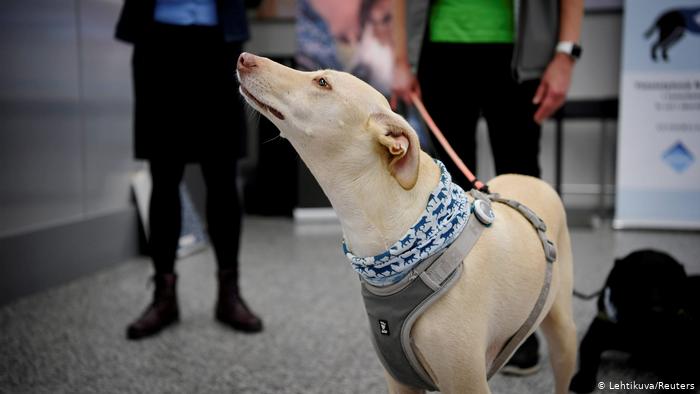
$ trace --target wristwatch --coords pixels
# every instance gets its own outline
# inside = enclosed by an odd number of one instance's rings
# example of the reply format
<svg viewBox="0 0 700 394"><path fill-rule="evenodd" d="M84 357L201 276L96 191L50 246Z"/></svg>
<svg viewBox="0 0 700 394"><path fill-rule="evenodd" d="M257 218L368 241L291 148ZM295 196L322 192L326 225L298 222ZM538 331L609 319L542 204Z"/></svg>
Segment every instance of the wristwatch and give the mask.
<svg viewBox="0 0 700 394"><path fill-rule="evenodd" d="M569 55L572 59L577 60L581 57L582 49L580 45L574 42L570 41L562 41L557 44L555 51L559 53L563 53Z"/></svg>

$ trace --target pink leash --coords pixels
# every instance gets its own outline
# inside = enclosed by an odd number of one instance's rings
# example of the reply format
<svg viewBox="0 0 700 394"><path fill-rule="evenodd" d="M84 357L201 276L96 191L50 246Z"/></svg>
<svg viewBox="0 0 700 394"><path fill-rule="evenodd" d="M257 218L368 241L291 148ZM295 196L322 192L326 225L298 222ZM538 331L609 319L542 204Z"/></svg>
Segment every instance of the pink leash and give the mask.
<svg viewBox="0 0 700 394"><path fill-rule="evenodd" d="M431 131L451 158L455 164L466 177L474 186L477 190L488 193L488 187L483 183L471 172L451 146L433 120L420 99L416 93L411 93L411 99Z"/></svg>

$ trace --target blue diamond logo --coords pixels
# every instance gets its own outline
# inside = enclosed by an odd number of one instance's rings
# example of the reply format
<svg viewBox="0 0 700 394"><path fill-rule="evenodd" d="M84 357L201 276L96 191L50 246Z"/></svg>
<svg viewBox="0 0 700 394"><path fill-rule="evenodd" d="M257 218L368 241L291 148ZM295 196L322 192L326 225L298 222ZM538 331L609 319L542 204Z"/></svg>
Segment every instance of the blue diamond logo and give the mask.
<svg viewBox="0 0 700 394"><path fill-rule="evenodd" d="M682 142L678 141L668 149L664 153L662 157L667 164L675 171L678 173L684 172L687 168L691 166L695 160L693 155Z"/></svg>

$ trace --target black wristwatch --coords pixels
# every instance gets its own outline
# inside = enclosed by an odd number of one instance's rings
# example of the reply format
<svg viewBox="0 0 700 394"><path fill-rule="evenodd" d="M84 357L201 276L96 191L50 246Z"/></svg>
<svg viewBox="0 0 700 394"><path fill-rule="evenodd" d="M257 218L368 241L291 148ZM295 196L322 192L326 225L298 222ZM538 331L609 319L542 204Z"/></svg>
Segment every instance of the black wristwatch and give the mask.
<svg viewBox="0 0 700 394"><path fill-rule="evenodd" d="M555 51L558 53L563 53L569 55L572 59L576 60L580 59L582 53L582 49L580 45L574 42L568 41L562 41L557 44Z"/></svg>

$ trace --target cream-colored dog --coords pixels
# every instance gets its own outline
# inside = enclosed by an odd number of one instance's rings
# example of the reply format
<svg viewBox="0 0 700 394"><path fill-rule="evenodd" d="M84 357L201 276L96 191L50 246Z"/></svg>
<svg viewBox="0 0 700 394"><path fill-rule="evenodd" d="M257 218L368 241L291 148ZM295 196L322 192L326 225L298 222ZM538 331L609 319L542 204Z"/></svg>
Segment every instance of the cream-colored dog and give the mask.
<svg viewBox="0 0 700 394"><path fill-rule="evenodd" d="M291 143L309 168L330 200L339 218L348 247L358 256L372 256L384 250L398 240L417 219L425 208L429 195L439 181L439 168L429 156L420 150L417 135L403 118L392 112L385 97L368 85L350 74L328 70L301 72L244 52L239 59L237 69L243 95L248 103L272 121ZM499 351L527 318L541 289L546 264L541 242L531 224L514 209L498 203L494 205L496 220L483 234L464 262L464 271L457 283L417 320L412 331L416 354L442 393L488 393L487 371ZM576 357L576 332L572 317L572 255L564 210L558 195L542 181L528 176L504 175L489 181L491 191L524 204L536 212L548 225L547 236L557 245L558 258L554 265L552 285L544 310L538 320L546 337L558 394L567 392ZM385 373L390 393L412 393L420 391L404 386Z"/></svg>

